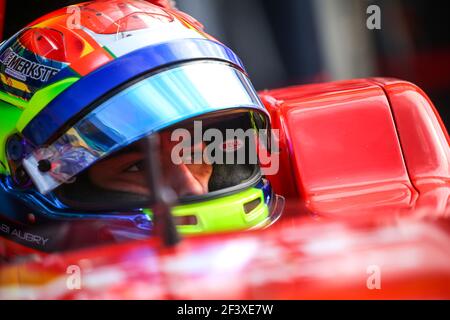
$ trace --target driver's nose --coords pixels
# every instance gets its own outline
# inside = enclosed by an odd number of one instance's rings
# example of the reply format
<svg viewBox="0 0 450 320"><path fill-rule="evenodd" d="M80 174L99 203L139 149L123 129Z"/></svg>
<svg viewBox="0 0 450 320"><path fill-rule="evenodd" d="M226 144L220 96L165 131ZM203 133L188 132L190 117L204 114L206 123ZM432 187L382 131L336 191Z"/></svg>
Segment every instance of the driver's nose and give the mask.
<svg viewBox="0 0 450 320"><path fill-rule="evenodd" d="M188 165L183 164L175 165L170 162L168 164L167 162L163 164L164 170L164 175L172 189L176 192L179 197L191 196L204 194L208 192L207 185L202 184L195 176L191 170L190 170Z"/></svg>

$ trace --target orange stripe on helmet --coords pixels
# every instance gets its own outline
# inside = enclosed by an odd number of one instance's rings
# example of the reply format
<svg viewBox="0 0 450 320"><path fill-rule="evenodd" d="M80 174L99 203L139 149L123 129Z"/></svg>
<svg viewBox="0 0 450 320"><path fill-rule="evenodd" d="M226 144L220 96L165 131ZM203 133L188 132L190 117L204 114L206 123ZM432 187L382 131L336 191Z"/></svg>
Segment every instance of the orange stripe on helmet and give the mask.
<svg viewBox="0 0 450 320"><path fill-rule="evenodd" d="M96 50L84 57L80 60L71 64L71 68L75 71L82 76L86 75L95 70L114 59L108 51L102 48Z"/></svg>

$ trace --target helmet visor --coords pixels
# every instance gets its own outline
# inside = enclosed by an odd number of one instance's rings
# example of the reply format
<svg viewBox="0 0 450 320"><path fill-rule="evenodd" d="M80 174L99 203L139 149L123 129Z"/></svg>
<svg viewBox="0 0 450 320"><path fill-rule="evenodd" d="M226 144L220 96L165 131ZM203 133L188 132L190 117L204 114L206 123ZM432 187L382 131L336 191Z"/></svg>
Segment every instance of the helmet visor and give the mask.
<svg viewBox="0 0 450 320"><path fill-rule="evenodd" d="M246 110L245 117L241 114L238 118L250 125L255 127L255 120L258 127L266 126L266 112L247 77L240 71L227 64L212 62L197 62L181 65L149 76L138 81L93 107L91 112L67 130L62 136L46 147L36 148L24 161L24 166L39 191L44 194L73 181L78 175L101 160L105 159L137 141L159 131L162 139L161 147L165 149L168 133L172 134L173 130L163 131L189 119L193 119L202 115L220 112L232 113L233 111ZM183 125L187 132L193 128L192 121L190 125ZM190 148L205 149L205 143ZM159 150L163 155L167 150ZM137 170L132 166L129 170ZM187 160L184 154L183 162Z"/></svg>

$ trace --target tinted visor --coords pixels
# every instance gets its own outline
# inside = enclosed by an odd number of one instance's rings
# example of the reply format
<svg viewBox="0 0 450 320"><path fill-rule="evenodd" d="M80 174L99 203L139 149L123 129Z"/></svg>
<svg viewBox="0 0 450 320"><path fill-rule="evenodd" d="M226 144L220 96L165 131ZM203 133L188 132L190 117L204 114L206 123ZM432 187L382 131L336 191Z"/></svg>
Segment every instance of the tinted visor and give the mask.
<svg viewBox="0 0 450 320"><path fill-rule="evenodd" d="M158 161L160 183L175 193L178 203L192 203L232 194L257 185L262 179L257 157L258 133L254 117L262 117L258 113L241 110L211 114L207 117L196 118L171 127L154 134L160 140L156 150L149 150L146 141L146 137L97 162L68 182L59 186L54 193L59 200L72 209L90 211L130 210L147 207L154 200L154 191L151 186L149 174L149 158ZM149 157L149 152L153 152L157 157Z"/></svg>
<svg viewBox="0 0 450 320"><path fill-rule="evenodd" d="M176 124L206 114L224 111L243 110L253 110L258 114L267 114L248 78L240 71L227 64L212 62L196 62L179 66L154 74L131 85L95 107L92 111L66 131L61 137L48 146L35 149L24 161L24 167L41 193L47 193L66 183L70 183L81 173L99 161L104 159L139 140L154 133L159 132ZM249 119L250 124L256 119Z"/></svg>

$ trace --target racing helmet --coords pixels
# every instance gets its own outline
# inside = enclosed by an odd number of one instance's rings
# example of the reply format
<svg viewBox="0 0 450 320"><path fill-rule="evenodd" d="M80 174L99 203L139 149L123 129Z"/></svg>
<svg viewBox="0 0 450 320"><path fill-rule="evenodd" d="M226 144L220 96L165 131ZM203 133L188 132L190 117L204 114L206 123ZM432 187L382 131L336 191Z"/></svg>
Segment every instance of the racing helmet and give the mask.
<svg viewBox="0 0 450 320"><path fill-rule="evenodd" d="M257 157L261 146L269 147L270 143L259 136L269 137L270 118L253 87L239 58L228 48L203 31L200 23L180 11L137 0L112 0L87 2L61 9L34 21L0 46L0 218L2 225L2 235L33 248L49 251L89 244L100 239L127 239L148 236L153 227L152 194L145 163L148 152L154 153L159 164L161 183L176 195L177 201L172 210L178 230L183 234L192 234L266 227L276 220L282 210L282 198L274 194L269 181L263 176ZM143 141L152 136L158 136L157 149L145 149Z"/></svg>

